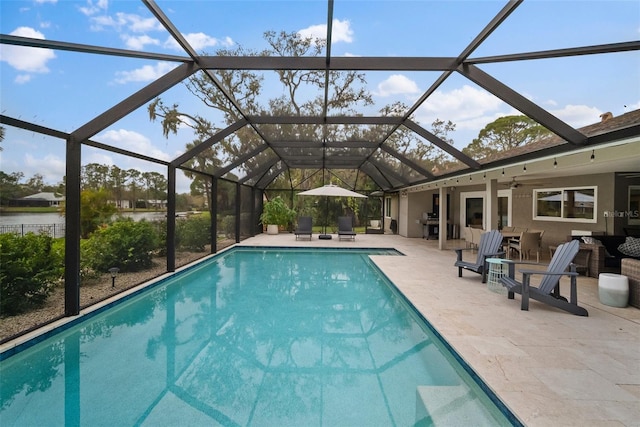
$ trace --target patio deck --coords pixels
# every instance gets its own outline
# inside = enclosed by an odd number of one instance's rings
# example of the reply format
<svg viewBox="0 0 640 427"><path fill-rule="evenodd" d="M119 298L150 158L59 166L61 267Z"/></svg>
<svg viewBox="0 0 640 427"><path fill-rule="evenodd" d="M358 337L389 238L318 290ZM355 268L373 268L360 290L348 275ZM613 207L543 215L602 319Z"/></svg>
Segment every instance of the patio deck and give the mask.
<svg viewBox="0 0 640 427"><path fill-rule="evenodd" d="M405 253L405 257L373 256L374 261L461 356L527 426L640 426L640 310L634 307L616 308L603 305L598 300L597 279L581 276L578 280L578 302L589 311L589 317L578 317L531 300L529 311L520 311L520 295L509 301L506 296L489 291L479 275L467 272L460 279L454 266L455 252L438 250L438 241L392 235L358 234L355 241L338 241L336 234L332 240L319 240L316 234L311 241L296 241L294 234L263 235L244 240L242 246L391 247ZM449 248L464 247L464 241L452 240L446 242ZM568 294L568 281L561 281L564 296Z"/></svg>

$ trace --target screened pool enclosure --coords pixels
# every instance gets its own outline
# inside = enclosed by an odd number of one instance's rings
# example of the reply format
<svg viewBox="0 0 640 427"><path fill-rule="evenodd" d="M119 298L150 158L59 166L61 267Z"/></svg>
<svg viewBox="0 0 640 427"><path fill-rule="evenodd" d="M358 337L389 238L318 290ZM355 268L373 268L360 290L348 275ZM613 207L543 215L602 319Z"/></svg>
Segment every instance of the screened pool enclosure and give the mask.
<svg viewBox="0 0 640 427"><path fill-rule="evenodd" d="M86 165L100 163L95 154L108 155L119 170L148 168L161 176L163 183L145 196L146 203L158 202L166 216L166 272L176 270L176 222L180 220L181 185L204 200L201 205L210 212L210 252L216 252L221 234L236 242L262 232L261 216L263 201L279 195L300 213L327 214L311 200L296 197L299 192L330 183L373 197L358 202L340 201L329 216L347 212L362 224L381 215L382 197L416 186L487 171L513 164L640 135L638 122L583 133L583 123L571 123L544 102L561 89L575 98L575 104L597 105L611 78L628 79L637 86L638 56L637 21L634 35L608 30L608 14L634 13L630 2L582 2L571 11L559 2L488 1L484 2L373 2L361 11L365 3L329 0L322 2L183 2L142 0L134 9L116 13L119 8L132 8L131 2L112 2L102 16L120 17L122 25L144 22L156 42L134 45L128 36L114 37L103 31L112 20L92 20L90 25L103 30L63 40L19 32L18 12L3 5L1 46L18 54L49 52L56 57L77 60L74 69L58 73L55 82L41 78L40 111L24 111L23 103L30 95L4 72L1 123L6 132L3 144L4 156L22 149L11 141L32 139L59 149L64 162L65 222L65 316L78 315L80 307L81 192L87 185ZM512 114L526 117L536 125L536 145L506 152L473 150L472 138L456 139L456 126L442 102L443 94L460 94L459 111L470 107L463 94L469 91ZM371 37L380 39L369 48L351 52L340 44L354 39L353 30L344 31L347 24L378 29ZM196 36L214 32L217 26L246 28L240 43L222 38L202 48ZM123 130L142 122L154 130L145 138L161 145L164 152L134 142ZM522 70L529 69L549 85L541 94L513 78ZM260 16L299 9L298 22L264 22ZM119 69L154 70L154 78L136 78L134 73L106 74L114 64ZM587 28L579 14L588 10L602 19L602 29ZM61 110L55 107L62 97L75 97L74 106ZM398 96L391 83L408 84L410 96ZM579 76L587 67L603 78L584 81ZM540 16L541 9L552 22L532 22L531 16ZM612 102L623 104L625 93L614 93ZM64 2L66 7L82 8L86 2ZM366 22L357 21L358 14L367 16ZM459 119L461 133L465 120Z"/></svg>

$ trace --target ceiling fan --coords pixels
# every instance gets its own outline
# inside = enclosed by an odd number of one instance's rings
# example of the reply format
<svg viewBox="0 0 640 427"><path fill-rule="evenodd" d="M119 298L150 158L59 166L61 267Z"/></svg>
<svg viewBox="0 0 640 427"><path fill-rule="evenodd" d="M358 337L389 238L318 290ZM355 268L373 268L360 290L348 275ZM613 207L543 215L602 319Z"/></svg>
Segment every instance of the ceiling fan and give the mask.
<svg viewBox="0 0 640 427"><path fill-rule="evenodd" d="M532 185L534 186L539 185L543 185L546 183L538 181L536 182L530 181L520 182L516 180L516 176L513 176L511 181L507 183L503 184L507 187L511 189L516 189L525 185Z"/></svg>

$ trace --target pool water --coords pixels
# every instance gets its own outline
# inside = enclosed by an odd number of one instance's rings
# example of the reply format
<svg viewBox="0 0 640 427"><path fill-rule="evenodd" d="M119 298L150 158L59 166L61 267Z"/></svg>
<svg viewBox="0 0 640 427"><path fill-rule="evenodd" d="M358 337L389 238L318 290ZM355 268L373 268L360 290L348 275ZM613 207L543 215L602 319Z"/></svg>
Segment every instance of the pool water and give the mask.
<svg viewBox="0 0 640 427"><path fill-rule="evenodd" d="M0 365L0 425L127 426L131 425L314 426L512 425L518 422L469 372L373 264L368 254L400 255L395 251L237 248L218 255L20 351L4 358Z"/></svg>

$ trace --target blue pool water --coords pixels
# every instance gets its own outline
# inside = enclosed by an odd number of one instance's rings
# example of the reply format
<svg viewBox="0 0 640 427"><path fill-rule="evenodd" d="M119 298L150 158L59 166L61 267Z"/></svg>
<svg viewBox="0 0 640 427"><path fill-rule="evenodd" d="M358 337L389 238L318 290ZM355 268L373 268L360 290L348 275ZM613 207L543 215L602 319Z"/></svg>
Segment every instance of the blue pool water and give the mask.
<svg viewBox="0 0 640 427"><path fill-rule="evenodd" d="M477 382L424 321L371 262L367 254L399 255L395 251L237 248L218 255L78 323L4 358L0 365L0 425L55 426L211 425L234 426L346 426L511 425L519 422Z"/></svg>

